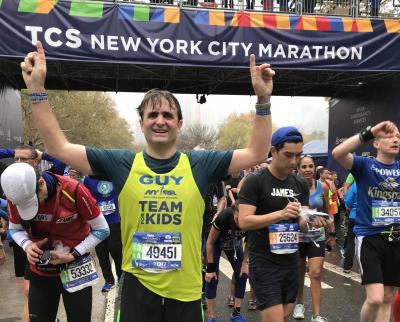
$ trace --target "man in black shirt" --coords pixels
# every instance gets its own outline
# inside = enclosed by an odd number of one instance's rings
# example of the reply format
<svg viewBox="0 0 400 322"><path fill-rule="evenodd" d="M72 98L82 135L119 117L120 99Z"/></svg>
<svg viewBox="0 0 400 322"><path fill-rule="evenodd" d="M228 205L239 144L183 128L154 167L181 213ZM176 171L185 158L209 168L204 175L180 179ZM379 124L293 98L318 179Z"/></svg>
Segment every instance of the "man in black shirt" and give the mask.
<svg viewBox="0 0 400 322"><path fill-rule="evenodd" d="M301 206L308 207L309 203L309 189L305 180L293 173L299 162L303 147L303 139L301 134L295 127L284 127L277 130L272 137L272 161L267 168L249 176L244 183L239 196L239 225L241 229L248 231L250 258L249 277L254 289L257 300L257 308L261 311L262 321L275 322L284 322L292 310L296 297L298 285L298 233L299 227L306 232L307 226L300 214ZM318 227L325 223L318 218L315 223Z"/></svg>

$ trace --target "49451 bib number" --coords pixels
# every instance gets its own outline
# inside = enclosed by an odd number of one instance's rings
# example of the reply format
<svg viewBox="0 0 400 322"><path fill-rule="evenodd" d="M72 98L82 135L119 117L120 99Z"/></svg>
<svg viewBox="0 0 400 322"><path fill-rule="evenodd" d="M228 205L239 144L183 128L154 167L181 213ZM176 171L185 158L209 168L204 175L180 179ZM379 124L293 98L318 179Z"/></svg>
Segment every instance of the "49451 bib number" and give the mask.
<svg viewBox="0 0 400 322"><path fill-rule="evenodd" d="M159 232L135 232L132 241L132 267L139 268L150 272L159 273L164 273L173 270L177 270L181 269L182 249L182 242L181 233L173 232L169 233Z"/></svg>
<svg viewBox="0 0 400 322"><path fill-rule="evenodd" d="M161 246L155 245L153 246L149 246L147 251L146 253L146 257L152 259L176 259L177 257L177 247L175 246Z"/></svg>

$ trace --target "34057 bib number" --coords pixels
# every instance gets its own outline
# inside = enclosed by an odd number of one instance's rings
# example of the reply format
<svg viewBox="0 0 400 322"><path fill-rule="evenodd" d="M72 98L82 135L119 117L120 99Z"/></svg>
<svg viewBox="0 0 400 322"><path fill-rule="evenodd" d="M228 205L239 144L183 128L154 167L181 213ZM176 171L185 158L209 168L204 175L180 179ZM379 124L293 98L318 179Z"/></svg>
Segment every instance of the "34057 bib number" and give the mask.
<svg viewBox="0 0 400 322"><path fill-rule="evenodd" d="M400 202L387 201L373 200L372 203L372 224L376 226L383 225L388 225L396 223L400 223Z"/></svg>

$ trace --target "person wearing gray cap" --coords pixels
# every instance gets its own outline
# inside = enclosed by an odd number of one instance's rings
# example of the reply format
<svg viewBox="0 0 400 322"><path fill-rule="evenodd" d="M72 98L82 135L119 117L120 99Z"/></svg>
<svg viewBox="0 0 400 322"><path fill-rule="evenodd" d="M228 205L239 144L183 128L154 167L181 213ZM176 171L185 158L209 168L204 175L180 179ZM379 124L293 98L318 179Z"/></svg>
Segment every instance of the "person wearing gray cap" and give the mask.
<svg viewBox="0 0 400 322"><path fill-rule="evenodd" d="M26 252L31 269L29 295L29 304L30 322L53 322L56 317L61 294L69 322L89 322L91 318L92 294L91 286L98 281L98 276L95 270L95 265L89 253L92 248L109 235L108 226L94 199L83 185L75 180L46 172L42 173L27 163L15 163L6 168L1 177L1 186L9 202L8 207L10 223L10 233L15 242Z"/></svg>
<svg viewBox="0 0 400 322"><path fill-rule="evenodd" d="M266 168L252 174L246 179L239 193L239 225L241 229L248 231L249 252L249 275L257 300L257 309L261 311L262 322L285 322L293 308L297 293L298 285L298 236L299 226L302 231L308 231L308 226L304 218L300 216L302 207L309 208L309 188L305 179L293 173L297 166L303 150L303 138L300 132L294 127L279 128L272 136L271 145L272 162ZM323 219L318 218L314 220L313 226L322 226L326 224Z"/></svg>

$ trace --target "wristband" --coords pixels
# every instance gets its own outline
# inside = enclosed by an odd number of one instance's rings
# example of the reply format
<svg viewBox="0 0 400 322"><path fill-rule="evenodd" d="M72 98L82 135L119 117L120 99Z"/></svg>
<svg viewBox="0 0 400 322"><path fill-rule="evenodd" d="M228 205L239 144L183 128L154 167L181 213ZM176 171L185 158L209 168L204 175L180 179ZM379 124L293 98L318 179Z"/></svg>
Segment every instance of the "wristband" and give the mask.
<svg viewBox="0 0 400 322"><path fill-rule="evenodd" d="M206 272L209 273L215 273L217 268L217 264L215 263L208 263L207 266Z"/></svg>
<svg viewBox="0 0 400 322"><path fill-rule="evenodd" d="M359 133L359 138L361 142L367 142L375 138L371 130L372 128L373 127L369 126L367 127Z"/></svg>
<svg viewBox="0 0 400 322"><path fill-rule="evenodd" d="M80 258L81 256L81 254L74 248L72 248L70 252L73 256L74 258L74 260L76 260Z"/></svg>
<svg viewBox="0 0 400 322"><path fill-rule="evenodd" d="M270 108L258 108L260 109L256 109L256 115L262 116L266 116L271 115L271 113Z"/></svg>
<svg viewBox="0 0 400 322"><path fill-rule="evenodd" d="M48 101L48 94L45 92L33 92L28 94L30 102L34 104L40 103L46 101Z"/></svg>
<svg viewBox="0 0 400 322"><path fill-rule="evenodd" d="M256 103L255 106L256 110L263 109L270 109L271 105L271 102L266 102L268 103Z"/></svg>

